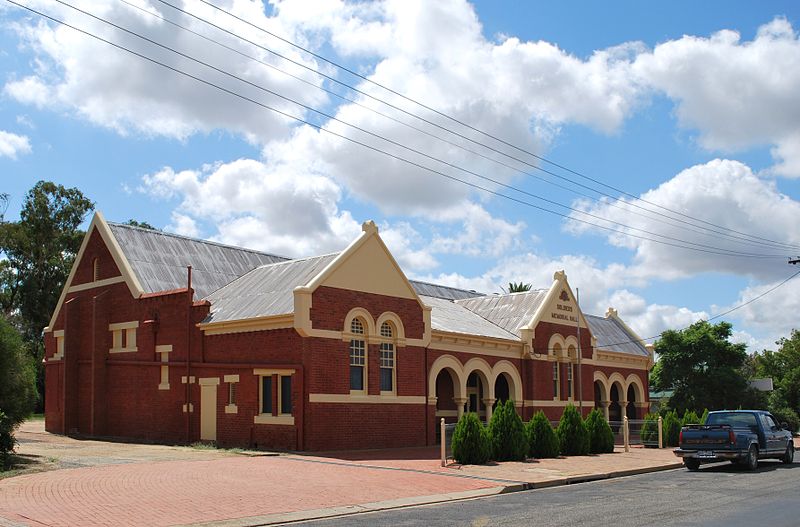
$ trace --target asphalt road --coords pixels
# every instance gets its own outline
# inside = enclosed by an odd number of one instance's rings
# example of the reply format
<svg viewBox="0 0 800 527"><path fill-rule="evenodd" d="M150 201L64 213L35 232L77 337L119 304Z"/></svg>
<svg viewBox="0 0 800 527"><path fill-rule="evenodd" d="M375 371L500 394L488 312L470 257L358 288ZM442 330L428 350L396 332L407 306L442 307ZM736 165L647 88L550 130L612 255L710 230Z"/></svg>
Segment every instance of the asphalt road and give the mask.
<svg viewBox="0 0 800 527"><path fill-rule="evenodd" d="M617 527L653 525L686 526L744 526L761 525L794 527L800 525L800 462L785 466L778 461L764 460L756 472L749 472L728 463L705 465L696 473L682 469L601 481L514 493L487 498L350 516L307 523L316 527L343 526L470 525L474 526L517 525L547 526L606 525Z"/></svg>

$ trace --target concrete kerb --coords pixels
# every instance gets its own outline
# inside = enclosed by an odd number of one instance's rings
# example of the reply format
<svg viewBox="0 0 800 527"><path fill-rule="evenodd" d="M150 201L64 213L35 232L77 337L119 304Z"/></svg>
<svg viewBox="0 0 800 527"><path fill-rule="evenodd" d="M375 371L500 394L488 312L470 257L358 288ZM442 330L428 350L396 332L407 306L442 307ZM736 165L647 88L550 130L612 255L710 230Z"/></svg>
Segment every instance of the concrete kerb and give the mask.
<svg viewBox="0 0 800 527"><path fill-rule="evenodd" d="M456 501L482 498L515 492L541 489L629 476L676 469L682 467L683 463L671 463L665 465L603 473L588 474L535 482L518 482L496 487L426 496L416 496L370 503L321 509L272 514L260 516L191 524L192 527L253 527L286 524L388 510Z"/></svg>

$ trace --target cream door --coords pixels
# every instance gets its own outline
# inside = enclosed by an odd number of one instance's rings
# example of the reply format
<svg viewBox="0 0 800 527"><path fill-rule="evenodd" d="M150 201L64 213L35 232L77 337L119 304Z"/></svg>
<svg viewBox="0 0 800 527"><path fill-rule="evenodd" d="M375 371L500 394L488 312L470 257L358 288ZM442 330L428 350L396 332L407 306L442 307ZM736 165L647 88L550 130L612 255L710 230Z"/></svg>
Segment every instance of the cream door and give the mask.
<svg viewBox="0 0 800 527"><path fill-rule="evenodd" d="M200 411L200 439L203 441L216 441L217 401L217 387L219 383L219 378L200 378L199 382L201 390Z"/></svg>

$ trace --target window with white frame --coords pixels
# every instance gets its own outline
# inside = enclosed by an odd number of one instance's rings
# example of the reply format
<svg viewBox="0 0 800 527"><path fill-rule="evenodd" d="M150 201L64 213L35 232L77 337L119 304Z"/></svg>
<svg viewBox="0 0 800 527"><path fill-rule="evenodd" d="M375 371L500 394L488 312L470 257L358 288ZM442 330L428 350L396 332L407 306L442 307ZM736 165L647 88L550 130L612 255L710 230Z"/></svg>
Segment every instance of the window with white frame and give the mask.
<svg viewBox="0 0 800 527"><path fill-rule="evenodd" d="M259 394L259 415L255 418L255 423L274 424L293 424L293 417L292 376L295 370L255 370L260 379ZM230 388L229 397L235 397L235 388ZM230 376L235 378L238 383L238 376ZM235 406L235 402L228 405Z"/></svg>
<svg viewBox="0 0 800 527"><path fill-rule="evenodd" d="M559 365L556 361L553 365L553 395L554 399L560 399L559 388Z"/></svg>
<svg viewBox="0 0 800 527"><path fill-rule="evenodd" d="M58 360L63 359L64 353L64 330L57 330L53 332L56 343L56 349L55 353L52 358L52 360Z"/></svg>
<svg viewBox="0 0 800 527"><path fill-rule="evenodd" d="M136 340L136 332L139 324L138 321L109 324L109 330L112 334L112 347L109 351L112 353L135 352L138 350Z"/></svg>
<svg viewBox="0 0 800 527"><path fill-rule="evenodd" d="M380 342L380 388L381 392L394 392L395 366L395 347L394 342L384 342ZM381 339L391 339L395 336L391 323L385 322L381 325L380 332Z"/></svg>
<svg viewBox="0 0 800 527"><path fill-rule="evenodd" d="M569 364L567 368L567 377L568 397L573 397L573 365Z"/></svg>
<svg viewBox="0 0 800 527"><path fill-rule="evenodd" d="M362 338L353 338L350 342L350 387L351 391L365 391L366 355L366 341ZM360 319L354 318L351 323L351 333L355 336L364 335L364 326Z"/></svg>
<svg viewBox="0 0 800 527"><path fill-rule="evenodd" d="M238 414L238 407L236 403L237 391L236 385L239 383L240 377L238 374L231 374L223 376L223 381L228 384L228 401L225 407L225 414Z"/></svg>

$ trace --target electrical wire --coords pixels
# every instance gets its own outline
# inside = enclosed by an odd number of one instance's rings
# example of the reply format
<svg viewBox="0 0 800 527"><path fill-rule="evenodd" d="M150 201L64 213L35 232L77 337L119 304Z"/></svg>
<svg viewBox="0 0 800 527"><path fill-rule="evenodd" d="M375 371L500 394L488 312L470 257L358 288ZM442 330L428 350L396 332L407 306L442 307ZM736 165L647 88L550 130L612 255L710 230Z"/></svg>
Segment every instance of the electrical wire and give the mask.
<svg viewBox="0 0 800 527"><path fill-rule="evenodd" d="M505 188L558 207L624 228L681 243L712 251L716 254L732 256L758 258L784 258L784 255L767 255L742 252L693 242L630 226L571 207L501 182L455 164L445 161L403 144L337 118L329 114L231 73L119 25L61 0L55 0L56 2L138 38L208 68L315 113L371 136L413 153ZM625 235L653 241L659 241L615 229L609 229ZM596 224L578 219L573 216L556 213L564 217L599 227L603 227ZM312 123L280 111L284 115L307 124ZM409 161L404 158L392 156L401 161ZM678 247L689 248L682 245L667 244ZM273 107L265 106L265 108L275 111ZM320 126L319 130L330 131ZM377 150L386 155L387 151ZM539 208L554 213L549 209ZM429 166L423 168L429 171ZM433 170L436 174L441 172Z"/></svg>
<svg viewBox="0 0 800 527"><path fill-rule="evenodd" d="M222 8L207 0L198 1L241 22L354 76L464 127L527 155L626 196L677 215L756 240L785 247L800 248L800 246L753 235L703 220L650 201L564 166L484 131L401 93L389 87L323 56ZM455 135L511 158L507 153L498 150L416 115L303 64L266 48L261 48L280 57L359 93ZM171 3L165 0L157 0L161 3L225 32L247 41L242 37ZM610 195L568 179L570 182L616 200L615 196ZM517 161L560 178L565 178L519 159L512 157ZM655 214L662 214L644 208Z"/></svg>

